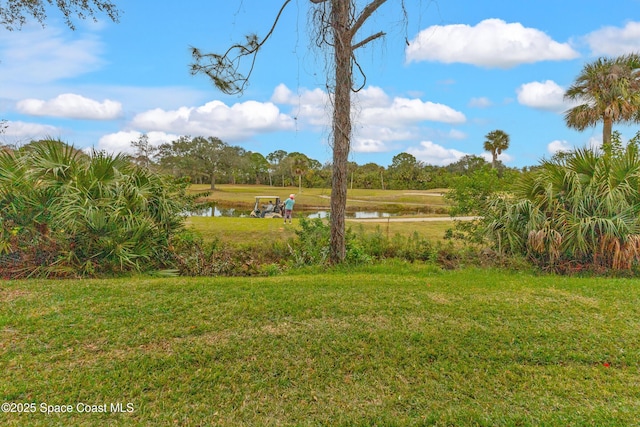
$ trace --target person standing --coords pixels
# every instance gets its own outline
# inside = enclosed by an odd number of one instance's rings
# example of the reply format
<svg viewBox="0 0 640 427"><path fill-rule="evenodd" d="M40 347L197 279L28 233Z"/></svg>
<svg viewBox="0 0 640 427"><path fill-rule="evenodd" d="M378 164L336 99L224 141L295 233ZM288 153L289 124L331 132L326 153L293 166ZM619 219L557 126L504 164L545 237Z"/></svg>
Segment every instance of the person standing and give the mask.
<svg viewBox="0 0 640 427"><path fill-rule="evenodd" d="M295 195L291 193L289 197L284 203L285 212L284 217L284 223L286 224L288 217L290 225L292 222L292 213L295 202Z"/></svg>

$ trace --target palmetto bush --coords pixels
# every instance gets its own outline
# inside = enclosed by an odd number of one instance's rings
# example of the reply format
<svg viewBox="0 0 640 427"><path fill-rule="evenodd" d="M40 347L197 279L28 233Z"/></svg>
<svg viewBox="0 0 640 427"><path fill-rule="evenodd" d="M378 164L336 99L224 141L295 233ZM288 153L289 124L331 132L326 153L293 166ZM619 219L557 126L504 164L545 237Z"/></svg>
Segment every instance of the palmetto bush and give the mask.
<svg viewBox="0 0 640 427"><path fill-rule="evenodd" d="M86 154L58 141L47 140L31 144L16 151L3 151L0 156L0 266L5 276L16 277L37 274L82 275L106 272L138 271L166 267L171 262L170 239L182 226L182 219L184 186L134 165L121 155L110 155L100 152Z"/></svg>
<svg viewBox="0 0 640 427"><path fill-rule="evenodd" d="M525 255L542 266L557 270L579 270L630 269L640 262L640 159L636 144L631 144L619 151L605 153L590 149L581 149L559 159L544 161L538 169L522 178L517 187L513 197L504 197L494 200L487 218L488 233L496 248L501 253Z"/></svg>

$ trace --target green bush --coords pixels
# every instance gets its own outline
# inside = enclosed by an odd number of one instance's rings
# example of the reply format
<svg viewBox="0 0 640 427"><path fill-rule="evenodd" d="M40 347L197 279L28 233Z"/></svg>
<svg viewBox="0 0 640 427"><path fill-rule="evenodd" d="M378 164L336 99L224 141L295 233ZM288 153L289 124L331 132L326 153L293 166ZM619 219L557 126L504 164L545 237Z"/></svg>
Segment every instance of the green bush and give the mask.
<svg viewBox="0 0 640 427"><path fill-rule="evenodd" d="M290 251L294 268L309 265L327 265L329 258L330 237L331 231L329 223L322 219L318 218L313 219L301 218L299 223L300 227L296 232L297 238L295 242L290 243ZM349 264L359 264L371 262L372 258L367 252L365 247L355 240L355 237L351 229L347 229L345 239L346 253L345 262Z"/></svg>
<svg viewBox="0 0 640 427"><path fill-rule="evenodd" d="M296 232L297 239L290 247L292 259L295 267L299 267L305 265L322 265L328 263L329 253L330 231L329 225L319 218L309 219L302 217L299 223L300 228Z"/></svg>
<svg viewBox="0 0 640 427"><path fill-rule="evenodd" d="M288 240L237 245L226 244L218 240L206 242L192 230L185 230L175 235L172 241L178 271L181 275L192 276L272 276L293 268L299 271L317 271L328 267L328 252L330 233L330 225L321 219L310 219L302 218L300 222L300 228L296 230L296 237ZM432 264L435 268L454 269L472 266L487 267L530 268L527 264L515 262L518 258L503 256L491 250L474 245L462 245L448 241L433 241L417 233L407 236L397 234L391 238L387 238L380 228L372 232L365 232L361 226L356 233L351 229L347 230L346 258L344 266L349 267L387 261Z"/></svg>
<svg viewBox="0 0 640 427"><path fill-rule="evenodd" d="M268 242L261 244L254 243L239 245L226 244L218 239L206 242L195 230L186 229L174 236L172 240L172 253L178 273L183 276L271 276L285 270L288 262L289 248L286 242Z"/></svg>
<svg viewBox="0 0 640 427"><path fill-rule="evenodd" d="M544 268L567 273L586 271L601 273L611 270L630 270L636 268L640 260L640 158L636 144L629 144L626 148L602 152L590 149L582 149L542 163L538 169L527 175L519 182L514 196L495 198L486 213L486 230L494 249L502 254L523 256Z"/></svg>
<svg viewBox="0 0 640 427"><path fill-rule="evenodd" d="M0 271L4 277L20 277L38 275L75 276L169 268L165 261L170 258L169 240L182 226L186 184L150 172L134 165L124 156L94 152L88 155L59 141L45 140L28 145L18 150L0 152L0 210L2 214L0 227Z"/></svg>
<svg viewBox="0 0 640 427"><path fill-rule="evenodd" d="M500 174L498 170L491 168L488 164L467 175L463 175L455 178L452 181L450 190L445 194L445 198L452 204L450 211L451 216L472 215L482 215L493 196L496 193L508 190L517 175L514 171L507 170Z"/></svg>

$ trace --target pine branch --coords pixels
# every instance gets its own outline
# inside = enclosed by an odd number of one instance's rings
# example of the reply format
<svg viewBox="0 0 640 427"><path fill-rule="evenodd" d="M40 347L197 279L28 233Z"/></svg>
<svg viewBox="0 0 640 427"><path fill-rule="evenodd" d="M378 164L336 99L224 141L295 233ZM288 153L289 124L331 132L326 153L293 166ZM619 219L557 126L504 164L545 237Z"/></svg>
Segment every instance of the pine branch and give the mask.
<svg viewBox="0 0 640 427"><path fill-rule="evenodd" d="M254 68L257 54L262 47L272 35L285 8L292 0L285 0L278 13L267 35L261 41L256 34L247 35L245 44L233 44L224 54L208 53L204 54L198 49L192 46L192 53L195 63L191 64L190 71L192 75L202 73L211 78L217 88L226 94L239 94L243 92L247 85ZM242 58L248 56L252 56L249 68L246 76L239 72L239 69ZM208 63L202 64L203 61L208 61Z"/></svg>

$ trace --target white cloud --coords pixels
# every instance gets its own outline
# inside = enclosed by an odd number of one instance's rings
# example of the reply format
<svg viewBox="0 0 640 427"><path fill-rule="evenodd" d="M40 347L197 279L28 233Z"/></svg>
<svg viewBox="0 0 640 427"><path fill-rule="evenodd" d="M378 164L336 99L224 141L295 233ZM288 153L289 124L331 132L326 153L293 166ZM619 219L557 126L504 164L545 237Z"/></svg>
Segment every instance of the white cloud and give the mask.
<svg viewBox="0 0 640 427"><path fill-rule="evenodd" d="M379 87L369 86L353 96L354 121L359 125L368 126L394 126L430 121L449 123L462 123L466 121L464 114L446 105L413 98L396 97L392 99ZM329 97L326 93L318 89L311 91L303 89L299 95L295 94L282 83L275 90L271 100L279 104L285 104L294 106L290 114L296 117L305 119L315 124L330 124L330 112L327 108Z"/></svg>
<svg viewBox="0 0 640 427"><path fill-rule="evenodd" d="M355 96L357 107L364 109L373 108L381 106L388 106L391 101L389 96L385 93L383 89L375 86L370 86L358 92Z"/></svg>
<svg viewBox="0 0 640 427"><path fill-rule="evenodd" d="M61 130L53 126L19 121L7 121L6 123L7 127L1 136L0 142L10 144L28 142L32 140L42 139L48 137L55 138L61 134Z"/></svg>
<svg viewBox="0 0 640 427"><path fill-rule="evenodd" d="M103 150L110 153L120 153L118 152L133 154L133 149L131 146L131 142L139 139L144 134L141 132L132 130L130 131L122 131L104 136L99 139L96 149L99 150ZM178 139L179 135L164 133L166 132L148 132L146 134L151 145L156 147L164 143L168 143Z"/></svg>
<svg viewBox="0 0 640 427"><path fill-rule="evenodd" d="M572 106L564 100L564 96L565 90L553 81L548 80L544 82L532 82L521 85L517 90L517 98L519 103L526 106L538 109L553 111L564 111Z"/></svg>
<svg viewBox="0 0 640 427"><path fill-rule="evenodd" d="M67 93L47 101L36 99L28 99L17 102L17 110L22 113L37 116L48 116L69 118L76 119L101 120L111 120L120 117L122 113L122 105L118 102L107 99L101 102L75 94Z"/></svg>
<svg viewBox="0 0 640 427"><path fill-rule="evenodd" d="M467 135L463 132L455 129L451 129L446 136L446 137L450 139L459 140L466 139Z"/></svg>
<svg viewBox="0 0 640 427"><path fill-rule="evenodd" d="M492 103L488 98L484 97L479 97L477 98L472 98L469 103L468 105L471 107L480 108L486 108L492 106Z"/></svg>
<svg viewBox="0 0 640 427"><path fill-rule="evenodd" d="M630 21L623 28L615 27L604 27L585 36L586 41L590 47L592 55L597 56L618 56L640 51L640 22Z"/></svg>
<svg viewBox="0 0 640 427"><path fill-rule="evenodd" d="M412 127L398 128L380 126L355 124L354 129L354 133L351 150L355 152L388 152L397 149L397 143L400 141L407 141L414 140L419 137L418 131Z"/></svg>
<svg viewBox="0 0 640 427"><path fill-rule="evenodd" d="M437 61L447 63L464 63L491 68L510 68L523 63L533 63L546 60L567 60L580 56L569 44L556 42L543 32L533 28L527 28L519 23L508 23L499 19L487 19L474 26L460 24L443 26L436 25L421 31L410 43L406 50L406 58L408 62L431 61Z"/></svg>
<svg viewBox="0 0 640 427"><path fill-rule="evenodd" d="M293 103L294 94L286 85L281 83L275 88L271 98L271 101L278 104L289 104Z"/></svg>
<svg viewBox="0 0 640 427"><path fill-rule="evenodd" d="M369 124L356 123L354 126L354 130L355 138L357 138L386 141L396 141L409 140L417 138L417 129L414 127L397 127L377 126Z"/></svg>
<svg viewBox="0 0 640 427"><path fill-rule="evenodd" d="M277 106L270 102L264 103L253 101L248 101L228 106L220 101L212 101L200 107L182 107L176 110L155 109L141 113L135 116L132 122L131 127L148 131L160 131L184 135L203 136L215 136L225 140L239 140L249 138L259 133L294 129L294 120L290 117L281 113Z"/></svg>
<svg viewBox="0 0 640 427"><path fill-rule="evenodd" d="M324 127L329 126L331 114L328 109L329 101L329 97L327 93L317 88L313 90L302 89L299 94L294 94L285 84L281 84L276 87L270 101L278 104L282 104L291 106L290 116L295 117L298 123L307 124Z"/></svg>
<svg viewBox="0 0 640 427"><path fill-rule="evenodd" d="M378 152L389 151L395 148L390 142L413 140L419 138L420 132L417 126L421 123L427 121L450 123L462 123L466 121L466 117L461 113L447 106L417 99L411 99L398 97L391 99L381 90L377 88L372 88L375 89L360 95L364 101L357 103L362 107L355 116L355 140L354 151L367 152ZM465 137L461 132L452 130L446 137L457 139Z"/></svg>
<svg viewBox="0 0 640 427"><path fill-rule="evenodd" d="M290 105L305 104L320 104L324 105L328 100L328 96L327 93L317 88L313 90L304 89L298 94L293 93L286 85L281 83L274 90L271 101L278 104L286 104Z"/></svg>
<svg viewBox="0 0 640 427"><path fill-rule="evenodd" d="M571 151L573 148L570 143L565 140L555 140L548 144L547 149L549 153L554 154L558 152L564 152Z"/></svg>
<svg viewBox="0 0 640 427"><path fill-rule="evenodd" d="M386 152L397 148L395 142L419 139L420 132L418 125L426 121L450 123L465 123L466 117L461 113L448 106L415 98L391 97L380 87L370 86L353 95L353 115L352 113L354 135L351 148L355 152ZM311 90L302 89L298 95L294 93L282 83L274 91L270 101L291 106L290 115L296 117L300 125L308 124L327 128L331 125L330 102L329 94L319 89ZM457 131L452 131L444 137L455 139L465 138L464 133Z"/></svg>
<svg viewBox="0 0 640 427"><path fill-rule="evenodd" d="M127 111L140 112L155 108L171 109L181 105L197 105L203 98L203 92L197 89L184 86L148 86L144 87L130 86L102 85L82 86L84 93L89 93L93 99L102 99L107 98L119 100L122 104L126 106Z"/></svg>
<svg viewBox="0 0 640 427"><path fill-rule="evenodd" d="M429 102L425 102L419 99L411 99L396 97L391 103L384 106L367 108L363 108L357 119L369 124L392 126L404 125L426 121L430 121L448 123L463 123L467 120L464 114L451 108L443 104Z"/></svg>
<svg viewBox="0 0 640 427"><path fill-rule="evenodd" d="M0 56L2 63L0 70L0 81L13 83L27 83L33 85L53 82L65 78L72 78L100 68L104 63L100 56L103 50L103 44L95 35L78 33L49 26L43 29L39 25L31 28L25 28L18 32L0 31Z"/></svg>
<svg viewBox="0 0 640 427"><path fill-rule="evenodd" d="M431 165L444 166L455 162L466 155L466 153L453 149L448 149L442 146L429 141L422 141L419 147L412 147L406 150L406 152L415 156L419 160Z"/></svg>
<svg viewBox="0 0 640 427"><path fill-rule="evenodd" d="M356 138L351 147L353 152L366 153L371 153L388 152L391 148L381 140L371 139Z"/></svg>

